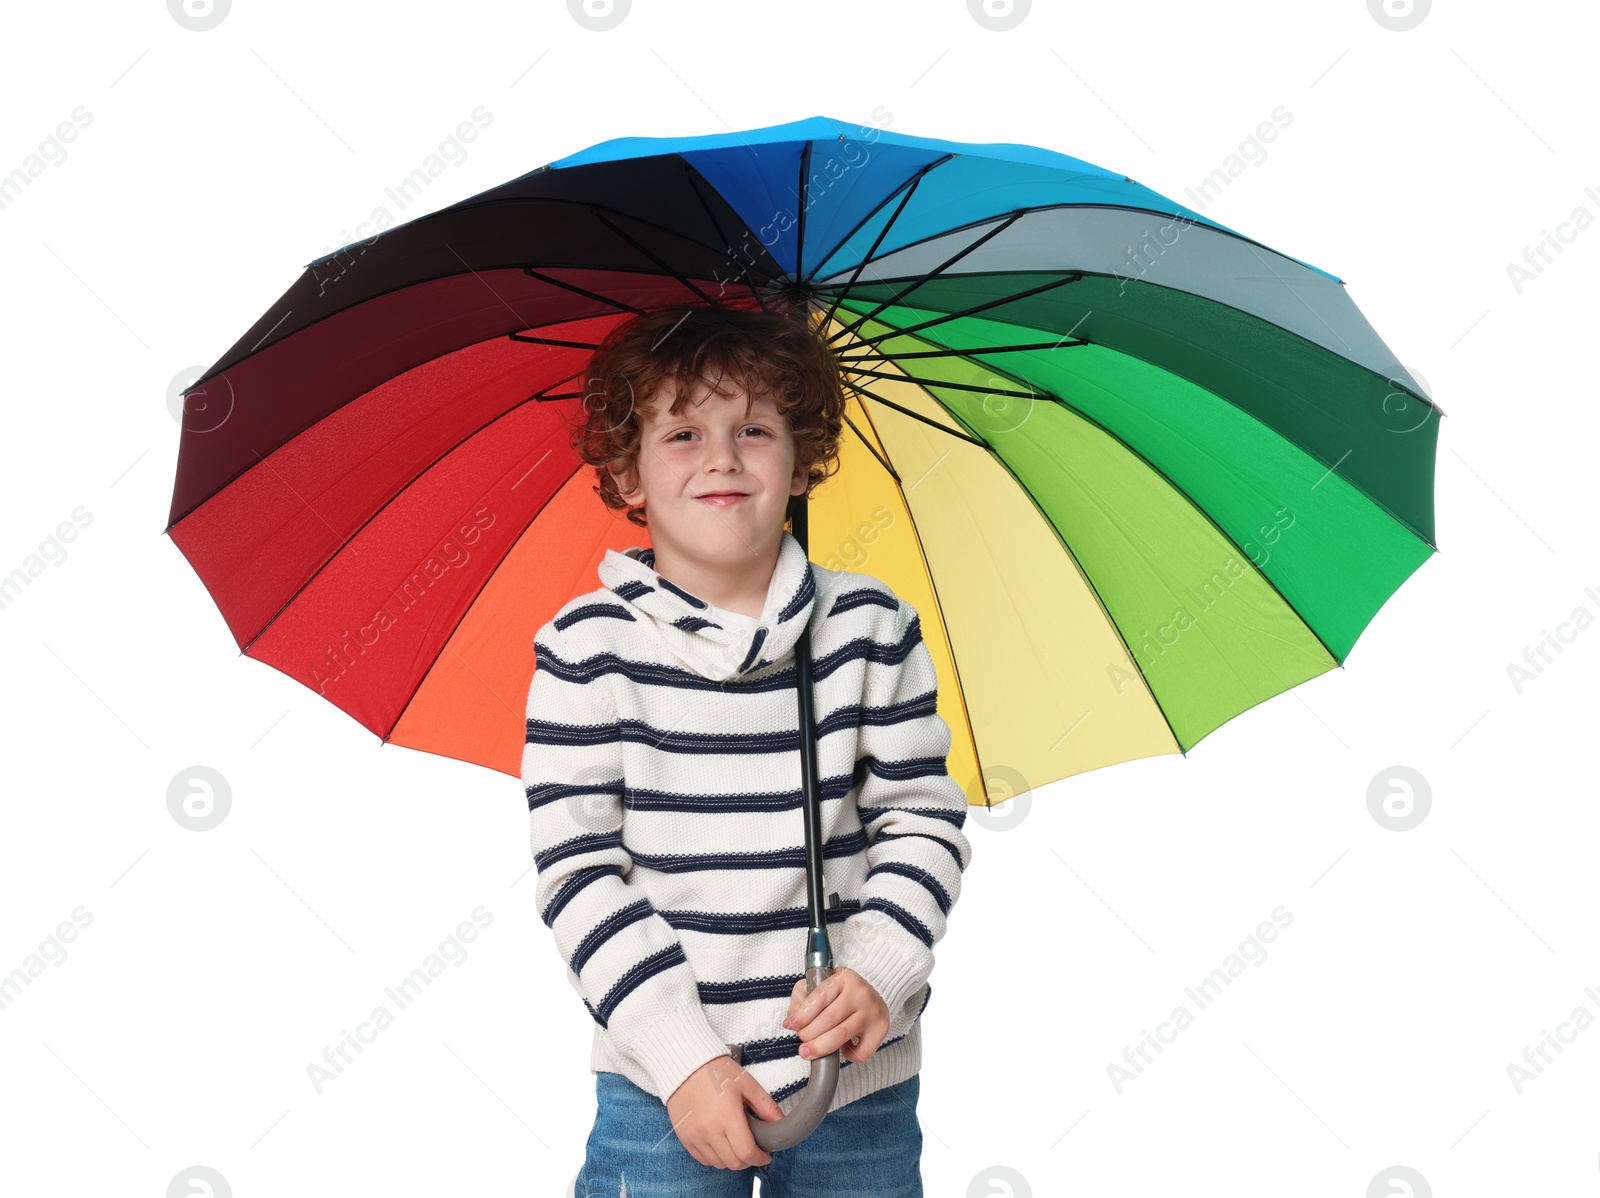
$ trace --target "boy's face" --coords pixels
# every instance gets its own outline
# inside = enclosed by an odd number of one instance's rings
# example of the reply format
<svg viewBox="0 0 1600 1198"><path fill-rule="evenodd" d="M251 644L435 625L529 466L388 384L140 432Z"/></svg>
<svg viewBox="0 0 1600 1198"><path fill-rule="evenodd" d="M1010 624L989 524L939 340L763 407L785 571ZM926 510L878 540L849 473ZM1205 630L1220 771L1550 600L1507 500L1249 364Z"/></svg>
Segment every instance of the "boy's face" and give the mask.
<svg viewBox="0 0 1600 1198"><path fill-rule="evenodd" d="M638 405L641 433L636 479L619 479L621 486L636 481L635 489L621 495L630 504L645 503L652 544L680 561L692 561L713 570L720 566L748 566L752 557L771 552L781 538L789 497L805 493L808 472L796 462L795 442L787 420L769 395L755 400L746 416L747 393L740 383L724 375L720 394L700 379L691 391L691 399L677 416L667 412L671 394L667 389Z"/></svg>

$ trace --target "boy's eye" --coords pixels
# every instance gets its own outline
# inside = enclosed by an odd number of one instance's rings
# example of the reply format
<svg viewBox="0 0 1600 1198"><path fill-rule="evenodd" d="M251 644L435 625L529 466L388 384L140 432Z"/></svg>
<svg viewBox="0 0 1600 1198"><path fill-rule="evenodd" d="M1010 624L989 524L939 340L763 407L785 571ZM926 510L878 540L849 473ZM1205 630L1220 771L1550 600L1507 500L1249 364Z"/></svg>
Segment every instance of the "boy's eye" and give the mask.
<svg viewBox="0 0 1600 1198"><path fill-rule="evenodd" d="M667 439L669 441L676 441L685 436L694 436L693 430L682 429L670 434ZM764 437L770 435L767 429L761 426L747 426L743 431L747 433L753 431L759 433Z"/></svg>

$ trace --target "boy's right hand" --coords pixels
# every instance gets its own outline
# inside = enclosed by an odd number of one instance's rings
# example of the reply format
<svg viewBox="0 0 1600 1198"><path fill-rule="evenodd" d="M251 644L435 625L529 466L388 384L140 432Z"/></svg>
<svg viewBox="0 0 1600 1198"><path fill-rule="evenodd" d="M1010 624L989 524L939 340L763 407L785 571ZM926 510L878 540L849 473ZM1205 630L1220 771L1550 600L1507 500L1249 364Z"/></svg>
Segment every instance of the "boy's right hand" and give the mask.
<svg viewBox="0 0 1600 1198"><path fill-rule="evenodd" d="M701 1164L721 1169L738 1169L771 1163L772 1157L755 1143L745 1110L747 1102L763 1120L772 1121L782 1118L781 1108L747 1070L727 1054L709 1060L687 1078L665 1102L675 1132L686 1150Z"/></svg>

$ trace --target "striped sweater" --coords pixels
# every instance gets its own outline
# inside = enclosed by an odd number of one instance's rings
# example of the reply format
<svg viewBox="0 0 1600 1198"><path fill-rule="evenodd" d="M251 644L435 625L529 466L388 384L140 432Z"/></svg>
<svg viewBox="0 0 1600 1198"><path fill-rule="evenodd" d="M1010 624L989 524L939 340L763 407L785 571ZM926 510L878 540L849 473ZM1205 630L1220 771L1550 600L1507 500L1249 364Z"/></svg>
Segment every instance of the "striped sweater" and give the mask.
<svg viewBox="0 0 1600 1198"><path fill-rule="evenodd" d="M664 1101L704 1062L731 1052L787 1112L810 1076L796 1033L782 1027L793 987L803 977L808 923L794 647L803 629L810 629L824 844L824 899L835 967L850 967L879 991L892 1018L887 1038L868 1062L844 1062L831 1110L914 1075L921 1068L921 1014L930 997L933 956L970 860L964 790L946 772L951 730L936 710L937 679L916 611L876 578L817 567L786 531L760 620L725 613L654 573L651 549L608 550L598 569L603 587L571 600L537 632L522 767L537 874L536 904L594 1023L590 1072L615 1071Z"/></svg>

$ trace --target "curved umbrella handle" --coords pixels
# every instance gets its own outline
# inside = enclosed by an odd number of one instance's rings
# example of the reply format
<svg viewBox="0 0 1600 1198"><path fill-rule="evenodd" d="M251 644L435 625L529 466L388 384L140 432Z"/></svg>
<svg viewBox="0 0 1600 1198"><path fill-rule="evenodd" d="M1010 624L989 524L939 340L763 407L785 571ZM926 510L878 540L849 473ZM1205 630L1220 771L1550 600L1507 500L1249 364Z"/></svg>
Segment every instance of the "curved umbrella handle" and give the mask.
<svg viewBox="0 0 1600 1198"><path fill-rule="evenodd" d="M757 1145L769 1153L790 1147L804 1140L822 1120L830 1108L841 1071L841 1056L837 1050L827 1056L813 1059L807 1085L795 1107L781 1119L774 1121L765 1120L751 1112L746 1112ZM832 968L823 966L806 969L807 993L812 992L832 974Z"/></svg>

